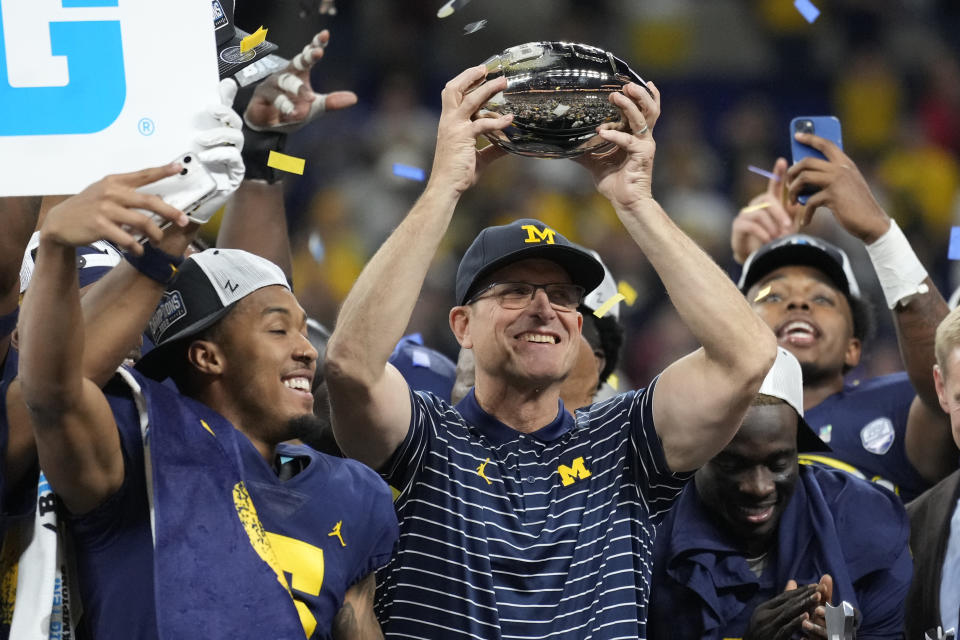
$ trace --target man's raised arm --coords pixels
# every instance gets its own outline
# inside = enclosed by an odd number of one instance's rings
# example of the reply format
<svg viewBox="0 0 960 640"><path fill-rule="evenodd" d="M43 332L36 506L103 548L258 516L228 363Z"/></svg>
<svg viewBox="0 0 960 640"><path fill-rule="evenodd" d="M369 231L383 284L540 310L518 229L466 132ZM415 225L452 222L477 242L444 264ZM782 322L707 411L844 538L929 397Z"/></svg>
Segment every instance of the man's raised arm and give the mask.
<svg viewBox="0 0 960 640"><path fill-rule="evenodd" d="M33 429L40 463L54 489L73 513L88 512L121 485L124 471L119 438L110 408L98 386L84 375L85 336L76 271L76 248L104 238L140 256L144 251L131 234L140 232L156 243L163 237L159 227L133 208L145 208L182 225L188 221L184 215L155 196L138 193L134 189L179 172L180 166L167 166L106 178L51 210L43 223L33 277L23 303L20 327L20 372L8 395L8 406L27 406L26 417L20 411L10 418L28 419Z"/></svg>
<svg viewBox="0 0 960 640"><path fill-rule="evenodd" d="M345 453L375 468L382 466L407 434L411 413L408 386L398 371L387 364L388 358L406 329L428 269L462 193L474 183L482 165L501 151L491 145L478 154L475 139L483 133L504 128L511 122L509 117L471 120L471 116L490 98L507 86L502 77L469 91L485 78L486 69L482 65L465 71L449 82L442 93L442 108L435 156L431 176L424 192L406 217L367 264L344 302L326 352L325 374L328 381L336 439Z"/></svg>
<svg viewBox="0 0 960 640"><path fill-rule="evenodd" d="M752 310L734 284L704 252L672 222L652 196L651 183L655 146L651 131L660 113L659 91L650 83L651 95L637 84L627 84L623 94L612 93L611 101L624 112L634 133L601 129L600 135L620 147L616 154L581 159L592 172L599 191L611 201L623 224L656 270L682 320L703 347L668 366L656 386L653 405L655 424L671 469L681 471L696 469L720 451L731 440L776 356L776 339L772 332Z"/></svg>

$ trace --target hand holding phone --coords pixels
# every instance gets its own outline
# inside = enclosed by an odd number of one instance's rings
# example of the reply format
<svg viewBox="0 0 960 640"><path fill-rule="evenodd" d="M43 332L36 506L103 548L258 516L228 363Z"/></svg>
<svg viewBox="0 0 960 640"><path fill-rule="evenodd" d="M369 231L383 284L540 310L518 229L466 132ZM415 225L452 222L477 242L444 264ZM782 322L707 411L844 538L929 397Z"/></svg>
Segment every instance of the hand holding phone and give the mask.
<svg viewBox="0 0 960 640"><path fill-rule="evenodd" d="M216 194L217 185L214 179L192 151L181 155L173 161L182 165L182 170L177 174L139 188L138 192L156 195L172 206L180 210L195 222L200 222L190 217L202 205ZM150 211L138 209L143 214L150 217L163 230L172 223ZM145 238L139 237L138 242L144 242Z"/></svg>
<svg viewBox="0 0 960 640"><path fill-rule="evenodd" d="M790 125L790 136L793 165L807 157L813 157L825 160L827 159L821 152L808 145L798 142L795 137L795 133L807 133L816 135L829 140L843 150L840 121L835 116L802 116L792 119ZM816 192L816 190L809 190L801 193L797 199L799 203L805 205L809 196Z"/></svg>

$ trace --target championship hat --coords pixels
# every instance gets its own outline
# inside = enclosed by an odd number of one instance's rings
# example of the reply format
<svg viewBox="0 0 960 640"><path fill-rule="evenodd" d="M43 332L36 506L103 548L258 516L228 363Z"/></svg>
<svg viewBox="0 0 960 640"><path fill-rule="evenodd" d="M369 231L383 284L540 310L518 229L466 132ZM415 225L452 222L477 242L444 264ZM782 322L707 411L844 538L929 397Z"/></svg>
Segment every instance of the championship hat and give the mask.
<svg viewBox="0 0 960 640"><path fill-rule="evenodd" d="M98 240L91 244L82 246L76 248L79 287L82 288L95 282L123 260L121 252L109 242L104 240ZM39 245L39 232L34 232L25 250L20 270L20 293L24 293L29 285L35 265L36 256Z"/></svg>
<svg viewBox="0 0 960 640"><path fill-rule="evenodd" d="M618 293L618 286L616 281L597 252L593 250L588 251L601 265L604 271L604 276L602 282L594 289L585 295L582 305L592 312L600 308ZM604 314L619 321L620 307L620 302L617 302Z"/></svg>
<svg viewBox="0 0 960 640"><path fill-rule="evenodd" d="M798 416L797 441L799 452L831 451L830 447L820 439L816 433L804 419L802 375L800 363L792 353L782 347L778 347L778 353L775 361L757 393L781 399L794 409Z"/></svg>
<svg viewBox="0 0 960 640"><path fill-rule="evenodd" d="M478 234L460 261L456 277L456 300L458 305L464 305L476 291L484 278L498 269L520 260L540 258L555 262L567 271L573 283L582 286L586 292L593 291L604 279L604 266L586 250L572 242L542 222L534 219L520 219L506 225L487 227Z"/></svg>
<svg viewBox="0 0 960 640"><path fill-rule="evenodd" d="M146 375L161 380L168 374L169 359L173 352L171 346L186 338L196 335L222 318L242 299L262 288L275 285L290 289L283 271L271 261L242 250L217 248L195 253L185 260L165 292L149 322L148 334L155 347L138 362L137 369Z"/></svg>
<svg viewBox="0 0 960 640"><path fill-rule="evenodd" d="M839 248L821 239L804 234L793 234L773 241L762 246L752 253L745 262L738 286L741 291L745 293L758 281L772 271L781 267L791 265L810 266L819 270L829 277L840 291L848 297L860 298L861 294L847 254Z"/></svg>

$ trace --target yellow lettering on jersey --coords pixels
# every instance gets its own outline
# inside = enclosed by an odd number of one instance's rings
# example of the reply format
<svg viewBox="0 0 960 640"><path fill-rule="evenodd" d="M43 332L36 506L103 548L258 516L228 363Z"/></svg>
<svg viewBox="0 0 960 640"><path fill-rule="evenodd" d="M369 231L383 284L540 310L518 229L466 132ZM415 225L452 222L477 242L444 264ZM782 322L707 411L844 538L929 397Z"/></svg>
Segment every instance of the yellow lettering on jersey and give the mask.
<svg viewBox="0 0 960 640"><path fill-rule="evenodd" d="M284 572L290 575L290 587L294 590L315 596L319 595L323 583L325 566L323 550L300 540L267 531L267 537ZM311 637L317 625L317 621L306 604L294 596L294 600L306 637Z"/></svg>
<svg viewBox="0 0 960 640"><path fill-rule="evenodd" d="M347 547L342 537L341 531L342 527L342 521L338 521L331 532L327 534L329 538L330 537L337 537L342 547Z"/></svg>
<svg viewBox="0 0 960 640"><path fill-rule="evenodd" d="M525 238L525 243L539 243L544 241L548 244L555 244L554 238L556 231L548 227L544 227L542 231L533 225L523 225L520 227L528 233L526 240Z"/></svg>
<svg viewBox="0 0 960 640"><path fill-rule="evenodd" d="M488 479L485 474L485 467L490 461L489 456L483 463L478 466L477 471L478 475L485 480L488 485L493 483Z"/></svg>
<svg viewBox="0 0 960 640"><path fill-rule="evenodd" d="M558 466L558 472L561 478L563 486L568 486L574 483L576 479L586 479L592 475L590 471L585 467L584 457L578 457L572 461L572 466L567 466L562 464Z"/></svg>

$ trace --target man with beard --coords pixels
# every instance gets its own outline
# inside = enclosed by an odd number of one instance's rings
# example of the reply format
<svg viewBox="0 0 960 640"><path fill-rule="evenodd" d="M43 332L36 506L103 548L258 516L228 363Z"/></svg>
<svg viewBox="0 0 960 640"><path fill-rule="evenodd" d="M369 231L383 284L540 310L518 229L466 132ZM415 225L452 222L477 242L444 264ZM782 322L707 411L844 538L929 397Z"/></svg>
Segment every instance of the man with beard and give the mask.
<svg viewBox="0 0 960 640"><path fill-rule="evenodd" d="M841 471L798 464L797 448L825 448L803 419L801 369L795 357L783 348L732 442L698 471L666 519L655 541L648 638L652 640L737 639L785 640L799 636L825 639L825 605L847 601L860 612L859 640L902 638L904 602L912 575L906 514L900 501L890 492Z"/></svg>
<svg viewBox="0 0 960 640"><path fill-rule="evenodd" d="M797 134L797 139L822 151L827 160L807 158L787 170L785 159L778 160L766 193L755 198L734 221L732 243L736 259L745 261L740 286L755 310L776 333L780 345L795 354L804 372L804 406L808 422L830 446L833 454L815 457L816 462L857 473L896 491L906 503L958 467L948 421L941 411L930 372L935 360L933 344L937 325L947 313L947 306L894 220L879 206L852 160L832 143L811 134ZM854 277L845 252L818 238L795 233L820 206L828 207L844 230L864 243L878 277L893 318L906 371L869 380L847 382L843 376L860 362L870 330L871 310ZM796 203L798 195L814 188L819 190L802 206Z"/></svg>
<svg viewBox="0 0 960 640"><path fill-rule="evenodd" d="M34 274L23 304L20 326L21 370L8 395L9 407L24 403L28 410L10 418L29 421L42 468L70 515L86 632L92 637L169 638L173 637L376 638L381 634L372 612L375 569L387 561L397 536L389 489L371 471L358 463L324 456L306 447L281 444L313 428L311 384L318 355L306 337L306 318L279 267L241 250L210 249L185 260L132 241L127 226L159 241L160 229L134 209L153 203L134 189L180 169L168 167L106 179L51 210L42 226ZM149 304L124 308L123 319L114 318L115 344L130 344L148 322L156 347L139 363L149 375L173 378L177 389L125 369L102 390L82 374L85 344L76 276L76 248L105 237L123 244L137 270L148 277ZM184 224L181 213L167 206L157 210L168 219Z"/></svg>

